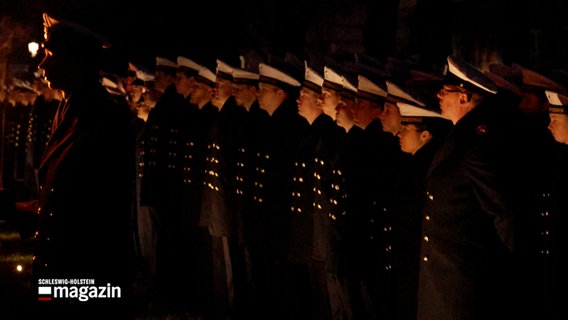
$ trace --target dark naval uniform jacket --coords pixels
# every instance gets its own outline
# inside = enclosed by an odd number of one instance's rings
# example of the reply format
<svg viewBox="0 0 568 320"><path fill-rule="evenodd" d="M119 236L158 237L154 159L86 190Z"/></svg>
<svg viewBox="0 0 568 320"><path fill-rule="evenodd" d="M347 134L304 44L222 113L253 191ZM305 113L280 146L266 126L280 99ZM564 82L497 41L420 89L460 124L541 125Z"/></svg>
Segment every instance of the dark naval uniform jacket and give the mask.
<svg viewBox="0 0 568 320"><path fill-rule="evenodd" d="M283 259L288 245L288 238L293 169L293 161L299 147L300 138L308 124L297 112L295 101L288 100L283 102L267 120L261 133L261 141L254 160L255 164L252 192L256 239L267 250L277 252L277 256Z"/></svg>
<svg viewBox="0 0 568 320"><path fill-rule="evenodd" d="M154 108L149 113L142 139L144 151L144 164L140 190L140 204L154 208L157 220L157 273L167 279L175 274L172 270L178 266L179 240L183 217L182 206L183 184L183 130L183 113L184 101L183 96L176 91L175 83L167 87ZM172 284L172 280L165 280L164 283Z"/></svg>
<svg viewBox="0 0 568 320"><path fill-rule="evenodd" d="M143 138L144 150L144 164L141 191L141 204L156 207L162 219L167 219L172 212L178 209L182 178L183 158L182 143L183 113L184 99L176 90L175 85L171 84L164 92L154 108L149 113Z"/></svg>
<svg viewBox="0 0 568 320"><path fill-rule="evenodd" d="M312 250L314 214L313 206L314 202L314 155L319 136L317 131L318 121L322 116L321 114L307 129L304 133L299 142L298 153L294 155L291 192L290 219L288 253L288 262L296 264L307 264L311 259Z"/></svg>
<svg viewBox="0 0 568 320"><path fill-rule="evenodd" d="M234 190L236 201L236 231L239 244L249 245L254 231L254 221L252 211L252 199L254 168L254 160L258 151L262 127L268 118L268 113L261 108L256 100L251 106L249 110L244 113L243 117L237 127L237 137L235 142L237 151L235 162L236 162L234 181Z"/></svg>
<svg viewBox="0 0 568 320"><path fill-rule="evenodd" d="M420 252L422 228L422 210L426 200L425 187L425 178L432 159L439 146L436 140L432 140L417 151L405 167L401 169L395 180L392 190L393 200L389 210L388 223L392 228L387 239L388 246L393 249L389 251L388 262L391 267L388 284L391 294L387 296L390 302L388 306L390 314L397 319L416 319L416 298L420 261Z"/></svg>
<svg viewBox="0 0 568 320"><path fill-rule="evenodd" d="M225 103L211 123L208 131L206 151L203 155L205 159L203 189L201 209L201 224L208 227L211 235L219 237L228 237L234 235L236 223L236 199L235 192L236 186L234 178L237 172L237 158L238 152L237 137L237 129L246 110L237 106L234 97L230 97Z"/></svg>
<svg viewBox="0 0 568 320"><path fill-rule="evenodd" d="M568 241L566 230L567 226L568 198L568 171L565 162L568 157L568 149L566 145L555 142L548 152L540 154L540 162L531 164L531 170L540 177L529 180L531 194L527 197L528 202L520 223L517 245L521 247L517 252L520 258L519 262L520 272L518 279L520 288L531 288L531 290L523 290L519 301L520 311L529 317L544 319L561 319L565 311L566 294L560 294L568 284L567 263L565 257Z"/></svg>
<svg viewBox="0 0 568 320"><path fill-rule="evenodd" d="M513 294L510 279L512 273L511 258L514 240L514 216L510 200L506 198L501 173L497 170L499 147L485 116L485 108L495 107L486 101L468 113L453 127L432 161L426 180L427 199L424 210L419 279L418 316L420 320L437 319L505 319L511 312L510 300Z"/></svg>
<svg viewBox="0 0 568 320"><path fill-rule="evenodd" d="M182 216L184 223L194 226L199 225L199 220L201 208L201 201L203 190L203 184L205 172L205 157L207 146L207 138L210 126L213 120L218 115L218 109L210 103L205 104L200 110L196 105L191 105L188 101L186 106L183 110L182 117L185 124L182 128L180 141L182 156L182 181L183 185L182 190Z"/></svg>
<svg viewBox="0 0 568 320"><path fill-rule="evenodd" d="M319 261L323 261L326 265L327 271L335 273L338 271L338 256L339 244L341 240L338 229L339 220L338 216L342 215L341 207L337 198L339 193L339 189L343 188L343 182L341 169L336 165L337 155L345 137L345 133L344 129L336 125L331 117L325 115L319 117L313 125L317 125L317 129L319 132L318 142L315 149L313 159L313 200L314 228L313 251L313 258Z"/></svg>
<svg viewBox="0 0 568 320"><path fill-rule="evenodd" d="M355 150L358 154L356 159L357 163L352 164L352 182L350 196L351 211L346 218L349 225L347 231L353 246L352 250L359 248L360 250L352 252L353 266L358 269L357 274L365 278L383 278L382 274L390 268L387 259L388 248L386 241L390 228L387 224L389 193L398 170L410 157L402 152L398 144L398 139L391 134L383 131L381 123L378 119L372 122L364 129L361 138L360 150Z"/></svg>
<svg viewBox="0 0 568 320"><path fill-rule="evenodd" d="M346 134L338 149L334 162L334 179L332 199L337 203L337 223L339 236L342 240L339 247L339 273L343 276L349 279L360 279L361 275L359 271L360 266L357 254L359 238L359 233L361 229L358 217L356 213L358 204L356 195L356 177L355 173L359 165L363 143L362 136L364 132L363 129L357 126L353 126Z"/></svg>

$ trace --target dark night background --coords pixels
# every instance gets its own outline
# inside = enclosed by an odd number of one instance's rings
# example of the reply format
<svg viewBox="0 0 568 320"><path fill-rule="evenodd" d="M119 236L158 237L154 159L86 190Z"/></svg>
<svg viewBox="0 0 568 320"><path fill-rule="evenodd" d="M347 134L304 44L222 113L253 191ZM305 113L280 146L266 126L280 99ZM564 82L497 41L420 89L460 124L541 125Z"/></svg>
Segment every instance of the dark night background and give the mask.
<svg viewBox="0 0 568 320"><path fill-rule="evenodd" d="M155 56L164 56L174 60L181 54L211 67L216 58L235 65L239 54L247 57L249 68L272 53L280 55L289 52L306 59L319 59L332 52L341 51L363 53L381 59L393 56L409 58L424 66L445 64L447 54L459 55L482 68L492 62L517 63L544 74L559 69L568 71L568 0L277 0L206 0L202 1L172 0L147 1L121 0L0 0L0 85L7 85L14 76L24 78L31 75L43 57L41 51L36 58L31 58L27 48L29 41L43 41L42 13L46 11L56 16L83 24L107 37L114 45L116 56L123 64L116 71L126 71L126 62L133 62L151 68L155 65ZM26 295L32 244L31 239L22 241L16 231L0 220L0 319L21 318L24 311L18 304ZM13 268L17 264L24 264L24 272L19 272Z"/></svg>
<svg viewBox="0 0 568 320"><path fill-rule="evenodd" d="M206 1L163 0L159 1L105 0L4 0L0 3L0 49L0 57L7 56L10 63L37 65L42 54L30 62L26 44L32 40L41 41L43 33L41 13L46 11L60 17L81 23L106 36L112 41L118 58L152 68L158 55L174 59L181 54L206 64L219 58L235 65L240 54L254 62L265 59L269 53L282 55L288 51L304 59L317 59L336 50L363 53L380 59L391 56L408 57L425 65L444 64L447 54L458 54L481 67L492 61L520 64L544 73L557 68L568 69L568 20L565 16L568 6L564 0L517 1L509 0L306 0L271 1L256 0ZM7 36L14 33L9 50L5 50Z"/></svg>

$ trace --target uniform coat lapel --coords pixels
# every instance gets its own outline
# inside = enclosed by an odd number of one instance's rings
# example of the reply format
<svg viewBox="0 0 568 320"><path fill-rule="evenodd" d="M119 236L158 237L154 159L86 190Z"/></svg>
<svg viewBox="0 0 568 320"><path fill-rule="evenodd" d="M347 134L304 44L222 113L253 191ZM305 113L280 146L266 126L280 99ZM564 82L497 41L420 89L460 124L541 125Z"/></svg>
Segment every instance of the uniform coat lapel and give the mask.
<svg viewBox="0 0 568 320"><path fill-rule="evenodd" d="M53 127L53 132L47 144L45 152L39 168L39 176L43 178L45 175L45 171L51 161L58 155L64 154L78 137L78 129L77 118L69 115L63 118L63 113L69 109L69 102L61 104L57 113L61 117L57 121L57 125ZM40 180L44 182L44 179Z"/></svg>

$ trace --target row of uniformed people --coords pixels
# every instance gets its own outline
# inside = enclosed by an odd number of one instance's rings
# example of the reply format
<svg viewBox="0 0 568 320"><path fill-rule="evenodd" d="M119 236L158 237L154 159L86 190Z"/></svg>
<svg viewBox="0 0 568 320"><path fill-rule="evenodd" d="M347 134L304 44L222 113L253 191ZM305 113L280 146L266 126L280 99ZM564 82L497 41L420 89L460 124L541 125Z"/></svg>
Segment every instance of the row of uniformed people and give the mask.
<svg viewBox="0 0 568 320"><path fill-rule="evenodd" d="M17 200L22 201L32 199L37 196L39 186L37 180L36 171L39 166L45 145L51 133L51 122L61 98L60 94L55 90L50 89L44 81L36 77L32 83L18 78L13 78L12 83L9 87L1 89L0 105L2 129L0 135L2 142L2 160L1 185L12 193Z"/></svg>
<svg viewBox="0 0 568 320"><path fill-rule="evenodd" d="M402 154L394 135L385 133L378 118L388 89L366 78L387 75L368 67L364 76L351 72L351 83L330 67L325 68L326 80L321 84L313 83L314 70L307 72L302 86L303 74L290 75L269 64L259 65L260 79L258 98L249 100L260 105L253 123L245 122L250 135L242 143L248 143L248 153L245 147L234 148L217 140L219 128L211 123L215 117L208 103L198 103L199 87L206 83L218 97L221 85L214 86L227 66L220 60L215 74L187 58L180 57L177 64L169 62L171 78L176 71L179 79L195 77L195 90L186 96L191 101L186 110L205 110L207 120L199 118L210 140L188 141L174 134L183 130L195 130L194 122L184 122L199 117L195 114L180 121L183 107L169 104L171 114L164 117L165 109L153 109L148 119L144 152L144 180L153 175L163 178L169 176L152 173L162 163L167 163L161 170L179 170L205 176L185 179L186 184L197 183L197 188L177 197L193 200L192 208L174 208L153 204L164 235L157 240L173 251L167 256L158 248L158 263L172 259L163 266L182 262L185 258L174 255L187 251L188 241L167 241L188 228L177 220L170 222L172 215L193 216L192 226L208 229L209 240L193 238L193 245L208 245L197 249L202 255L211 252L220 263L208 262L221 269L219 276L211 276L220 285L225 297L230 297L232 288L221 280L250 283L244 288L257 290L256 297L269 312L286 300L297 308L284 307L293 317L317 311L315 317L328 317L333 314L351 315L351 295L355 295L356 312L372 316L380 297L381 280L376 271L385 269L384 236L384 200ZM334 122L339 93L357 102L357 126L362 131L351 130L355 145L343 143L347 136ZM151 198L168 197L168 205L177 206L175 183L154 183ZM317 95L312 97L318 121L297 108L303 104L306 89L302 89L297 102L295 97L300 87L310 87ZM338 250L349 255L342 269L354 280L347 283L339 278ZM178 145L194 146L200 144L214 153L177 151ZM248 74L246 89L252 89L255 75L235 68L232 79L239 84L238 72ZM221 184L231 180L230 167L236 170L250 170L245 174L234 174L241 187L234 187L229 183ZM163 138L164 152L165 162L152 160ZM248 161L230 161L230 152L239 151ZM225 122L223 129L231 140L240 136L229 129L231 123ZM160 57L157 61L157 77L168 62ZM274 57L271 62L286 70L290 67ZM237 229L237 243L245 246L233 247L233 229ZM200 166L187 162L179 164L182 158L188 161L206 161ZM178 278L180 274L167 267L168 274ZM162 130L162 135L148 134L149 130ZM337 294L330 298L329 293L340 292L345 288L345 295ZM385 153L381 141L392 147ZM233 115L227 118L238 123L240 118ZM317 297L316 309L308 302ZM230 199L233 193L239 195L237 202ZM329 105L326 109L319 106L320 100ZM172 173L171 180L185 175ZM234 261L229 260L226 252L232 252ZM370 251L372 259L369 264L366 256ZM363 131L370 123L373 130ZM241 291L235 297L240 304ZM261 132L250 132L256 126ZM147 204L146 200L142 194L141 203ZM347 211L358 212L348 217ZM186 263L195 265L196 258ZM319 97L320 86L325 93ZM313 287L319 290L301 290ZM225 170L215 169L224 165ZM244 254L238 260L237 253ZM248 257L252 261L243 264ZM233 279L231 271L237 271ZM335 230L339 222L341 229Z"/></svg>
<svg viewBox="0 0 568 320"><path fill-rule="evenodd" d="M185 96L187 104L172 104L149 116L144 149L144 179L152 175L152 170L163 170L164 174L154 173L155 177L171 179L192 188L180 192L172 182L153 183L152 198L166 200L143 203L154 208L159 222L158 242L169 251L167 255L158 250L158 269L173 277L164 283L180 282L180 275L186 275L191 286L199 292L179 303L203 307L208 304L196 303L209 289L209 312L228 312L231 306L244 307L246 312L253 310L295 318L309 314L316 318L354 317L359 318L414 318L417 303L418 271L417 230L421 230L421 213L422 177L439 143L432 143L420 153L406 151L398 139L417 128L415 124L403 124L400 118L403 108L422 111L417 114L408 113L405 122L436 118L435 113L423 112L424 107L436 109L435 104L428 100L429 86L440 87L442 78L428 73L424 82L419 71L406 82L375 67L359 64L356 69L328 61L320 77L314 67L305 67L304 74L288 72L292 58L286 63L275 57L266 64L259 65L259 92L254 100L256 74L218 62L216 73L182 56L175 63L157 59L157 71L167 63L172 77L177 72L176 90L180 92L180 79L195 82ZM438 118L433 125L417 127L439 139L444 137L448 124ZM240 92L248 93L249 102L256 105L247 112L236 112ZM224 80L233 82L235 96L231 98L222 89ZM517 109L508 99L498 110ZM160 162L158 154L160 142L164 153ZM500 93L511 86L501 82ZM401 215L412 211L420 217ZM182 201L189 201L189 206L180 206ZM206 314L206 309L191 311ZM172 269L174 264L182 266L178 270ZM353 125L348 124L351 112ZM178 238L185 234L191 238ZM346 132L338 131L340 125Z"/></svg>

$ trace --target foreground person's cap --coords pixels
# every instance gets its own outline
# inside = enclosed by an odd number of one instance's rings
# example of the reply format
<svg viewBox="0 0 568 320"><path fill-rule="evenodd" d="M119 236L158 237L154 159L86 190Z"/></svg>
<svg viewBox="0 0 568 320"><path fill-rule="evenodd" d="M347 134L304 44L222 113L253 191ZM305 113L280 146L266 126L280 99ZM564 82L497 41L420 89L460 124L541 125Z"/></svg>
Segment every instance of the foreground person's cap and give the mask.
<svg viewBox="0 0 568 320"><path fill-rule="evenodd" d="M99 34L80 24L70 21L56 18L46 13L43 13L43 24L44 28L45 48L53 52L62 53L67 53L88 58L94 58L99 56L112 46L106 38Z"/></svg>

